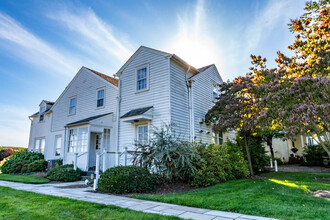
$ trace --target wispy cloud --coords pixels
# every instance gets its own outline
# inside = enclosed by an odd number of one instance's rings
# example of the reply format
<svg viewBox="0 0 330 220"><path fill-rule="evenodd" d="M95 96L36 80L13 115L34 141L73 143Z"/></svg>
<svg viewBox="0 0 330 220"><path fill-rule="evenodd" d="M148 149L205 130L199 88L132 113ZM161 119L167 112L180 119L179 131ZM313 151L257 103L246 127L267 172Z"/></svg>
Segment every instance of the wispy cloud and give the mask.
<svg viewBox="0 0 330 220"><path fill-rule="evenodd" d="M8 146L13 146L11 145L27 147L28 144L30 123L26 117L32 113L29 110L24 108L11 105L0 104L0 135L1 145Z"/></svg>
<svg viewBox="0 0 330 220"><path fill-rule="evenodd" d="M36 66L44 68L48 73L50 72L58 74L62 74L71 75L76 71L78 66L76 61L68 56L63 56L63 51L59 51L53 46L35 35L22 26L21 24L11 17L0 12L0 47L6 50L14 56L16 56Z"/></svg>
<svg viewBox="0 0 330 220"><path fill-rule="evenodd" d="M97 58L106 56L109 59L111 56L121 63L125 61L131 56L133 51L129 48L131 44L125 40L126 36L119 35L119 31L114 31L114 28L97 16L91 8L78 8L70 9L63 7L56 11L56 13L52 12L48 13L47 17L59 23L64 27L76 35L72 38L72 43L77 45L87 53Z"/></svg>

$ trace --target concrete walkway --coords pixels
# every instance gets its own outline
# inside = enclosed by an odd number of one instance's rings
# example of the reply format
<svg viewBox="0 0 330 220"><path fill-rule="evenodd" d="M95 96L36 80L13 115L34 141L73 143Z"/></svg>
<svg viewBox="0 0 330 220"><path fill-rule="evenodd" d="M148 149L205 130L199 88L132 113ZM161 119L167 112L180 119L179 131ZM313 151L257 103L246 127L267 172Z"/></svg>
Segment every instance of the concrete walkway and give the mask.
<svg viewBox="0 0 330 220"><path fill-rule="evenodd" d="M231 219L244 220L252 220L250 219L262 220L271 219L268 218L246 215L235 213L190 207L158 202L148 201L125 197L91 192L92 188L83 188L83 182L47 184L27 184L3 181L0 181L0 186L10 187L10 188L38 193L48 195L67 198L108 205L112 205L148 213L154 213L164 215L171 215L186 219L207 220L227 220ZM76 188L80 186L82 188Z"/></svg>

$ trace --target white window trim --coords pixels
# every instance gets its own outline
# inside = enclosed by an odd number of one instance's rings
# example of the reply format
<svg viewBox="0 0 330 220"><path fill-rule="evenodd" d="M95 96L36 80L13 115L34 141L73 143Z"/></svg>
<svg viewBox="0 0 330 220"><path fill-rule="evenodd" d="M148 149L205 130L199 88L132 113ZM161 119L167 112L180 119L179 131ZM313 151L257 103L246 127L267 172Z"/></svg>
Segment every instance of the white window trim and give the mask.
<svg viewBox="0 0 330 220"><path fill-rule="evenodd" d="M77 110L77 96L72 96L70 97L69 98L69 102L68 115L71 116L71 115L75 115ZM71 101L74 97L75 99L75 109L74 113L70 113L71 103Z"/></svg>
<svg viewBox="0 0 330 220"><path fill-rule="evenodd" d="M135 73L135 79L134 84L135 82L135 87L136 93L138 93L142 92L147 91L149 90L149 86L150 72L149 64L144 64L142 65L141 65L137 67L136 66ZM144 89L138 90L137 85L137 76L138 70L142 69L145 68L146 68L147 72L146 76L147 76L146 88Z"/></svg>
<svg viewBox="0 0 330 220"><path fill-rule="evenodd" d="M61 153L62 149L62 142L63 140L62 135L55 135L55 139L54 143L55 155L54 153L55 157L60 157L62 152ZM60 154L58 155L56 155L57 149L57 139L60 138L61 138L60 149Z"/></svg>
<svg viewBox="0 0 330 220"><path fill-rule="evenodd" d="M148 126L148 141L150 138L150 123L148 120L147 122L145 121L141 122L139 122L135 124L135 142L139 143L137 142L139 142L138 137L138 128L142 126Z"/></svg>
<svg viewBox="0 0 330 220"><path fill-rule="evenodd" d="M98 88L96 91L96 109L103 109L105 107L106 97L106 87L100 87L102 88ZM99 90L104 90L103 105L104 106L97 107L98 95L98 91L101 91Z"/></svg>
<svg viewBox="0 0 330 220"><path fill-rule="evenodd" d="M44 149L43 155L45 153L46 143L46 138L44 137L36 137L34 140L34 152L41 153L41 140L44 140L45 141L45 145L43 151ZM36 143L38 139L39 141L38 151L36 151Z"/></svg>

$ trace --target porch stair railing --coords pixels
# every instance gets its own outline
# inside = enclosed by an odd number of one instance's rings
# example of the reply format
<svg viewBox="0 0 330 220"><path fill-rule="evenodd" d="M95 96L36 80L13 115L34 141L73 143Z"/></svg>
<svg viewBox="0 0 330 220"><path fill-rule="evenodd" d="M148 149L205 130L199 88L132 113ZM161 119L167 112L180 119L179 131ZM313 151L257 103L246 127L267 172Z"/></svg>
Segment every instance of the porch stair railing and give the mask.
<svg viewBox="0 0 330 220"><path fill-rule="evenodd" d="M106 159L106 155L109 154L117 154L117 152L114 152L104 150L102 153L97 152L96 155L96 163L95 176L96 176L94 180L93 188L95 191L98 187L98 182L100 175L100 161L102 157L102 171L103 173L106 169L106 162L105 164ZM134 152L132 151L128 151L127 147L126 146L123 152L118 152L119 153L118 156L119 156L118 161L119 161L121 156L124 155L124 166L128 166L127 165L128 154Z"/></svg>
<svg viewBox="0 0 330 220"><path fill-rule="evenodd" d="M78 158L86 154L88 152L84 152L80 154L76 152L75 154L74 152L74 170L77 170L77 166Z"/></svg>

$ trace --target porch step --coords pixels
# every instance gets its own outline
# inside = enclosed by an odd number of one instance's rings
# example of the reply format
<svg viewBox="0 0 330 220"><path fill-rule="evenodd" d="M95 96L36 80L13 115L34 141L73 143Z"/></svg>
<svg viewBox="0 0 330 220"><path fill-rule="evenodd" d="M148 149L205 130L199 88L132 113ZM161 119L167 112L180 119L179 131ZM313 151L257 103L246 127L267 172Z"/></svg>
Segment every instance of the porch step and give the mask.
<svg viewBox="0 0 330 220"><path fill-rule="evenodd" d="M92 174L94 174L95 171L91 170L90 170L86 172L86 175L81 177L81 180L84 181L88 178L90 179Z"/></svg>

